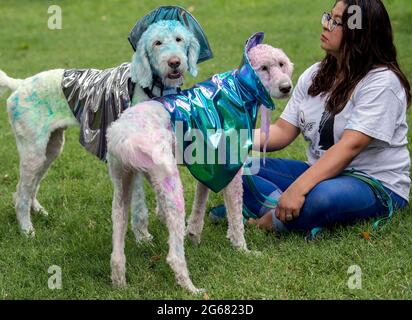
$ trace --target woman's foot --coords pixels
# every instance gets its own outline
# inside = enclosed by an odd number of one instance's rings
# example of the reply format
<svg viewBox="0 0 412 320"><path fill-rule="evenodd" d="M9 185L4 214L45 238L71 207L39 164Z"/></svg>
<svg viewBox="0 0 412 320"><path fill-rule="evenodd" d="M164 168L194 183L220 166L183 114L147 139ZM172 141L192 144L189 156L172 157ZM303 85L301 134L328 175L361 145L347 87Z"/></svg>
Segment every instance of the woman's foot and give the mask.
<svg viewBox="0 0 412 320"><path fill-rule="evenodd" d="M243 220L245 224L250 225L257 225L258 228L266 230L273 231L272 218L272 211L274 210L269 210L265 215L260 218L251 218L250 213L248 214L243 211ZM219 205L214 207L210 210L209 215L210 220L214 223L218 223L227 220L227 216L226 209L224 205Z"/></svg>
<svg viewBox="0 0 412 320"><path fill-rule="evenodd" d="M217 223L228 220L227 219L227 214L225 206L223 204L212 208L209 213L209 217L212 222L217 224ZM244 206L242 211L243 219L243 223L246 224L249 219L253 219L257 217L252 213ZM252 216L253 218L250 217Z"/></svg>
<svg viewBox="0 0 412 320"><path fill-rule="evenodd" d="M215 207L210 210L209 215L210 220L214 223L218 223L221 221L225 221L226 219L226 209L224 205L220 205Z"/></svg>
<svg viewBox="0 0 412 320"><path fill-rule="evenodd" d="M248 225L256 225L258 228L270 231L273 231L272 216L272 210L271 210L267 212L261 218L253 219L254 218L249 218L247 222Z"/></svg>

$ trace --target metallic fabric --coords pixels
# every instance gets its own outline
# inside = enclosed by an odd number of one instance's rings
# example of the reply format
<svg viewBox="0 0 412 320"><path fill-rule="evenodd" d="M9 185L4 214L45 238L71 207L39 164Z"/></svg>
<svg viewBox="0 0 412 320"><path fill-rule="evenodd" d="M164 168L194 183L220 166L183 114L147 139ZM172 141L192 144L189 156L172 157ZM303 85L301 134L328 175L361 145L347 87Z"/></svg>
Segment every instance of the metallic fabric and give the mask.
<svg viewBox="0 0 412 320"><path fill-rule="evenodd" d="M239 69L215 75L206 81L196 84L192 89L182 90L179 94L160 97L155 99L163 104L171 116L172 124L177 136L177 143L185 164L194 177L216 193L227 186L241 168L253 143L253 131L255 127L259 106L263 105L269 109L275 109L273 101L250 64L247 54L249 50L263 41L264 33L257 33L248 39L244 50L242 62ZM187 148L191 149L190 145L195 141L186 138L194 136L203 140L203 150L198 150L199 144L195 144L195 153L191 154L196 161L185 155ZM231 143L226 143L227 137L233 137L233 133L237 133L237 150L231 150ZM247 139L242 139L241 129L247 130ZM237 155L236 162L229 158L230 153ZM179 126L181 127L185 138L179 137ZM213 163L210 159L209 155L213 155ZM195 135L199 132L201 133L201 137ZM200 157L196 152L202 152Z"/></svg>
<svg viewBox="0 0 412 320"><path fill-rule="evenodd" d="M63 92L75 116L80 123L80 143L89 151L95 155L101 160L105 160L107 149L106 130L109 125L118 118L123 111L130 106L134 85L131 81L130 76L130 63L124 63L117 67L104 70L88 69L75 69L65 70L63 77L62 84Z"/></svg>
<svg viewBox="0 0 412 320"><path fill-rule="evenodd" d="M193 16L189 12L182 8L177 6L161 6L149 13L138 21L131 31L128 38L130 43L135 51L138 42L144 32L152 24L162 20L177 20L190 30L196 37L200 45L200 51L198 61L199 63L213 58L213 54L210 46L201 26Z"/></svg>

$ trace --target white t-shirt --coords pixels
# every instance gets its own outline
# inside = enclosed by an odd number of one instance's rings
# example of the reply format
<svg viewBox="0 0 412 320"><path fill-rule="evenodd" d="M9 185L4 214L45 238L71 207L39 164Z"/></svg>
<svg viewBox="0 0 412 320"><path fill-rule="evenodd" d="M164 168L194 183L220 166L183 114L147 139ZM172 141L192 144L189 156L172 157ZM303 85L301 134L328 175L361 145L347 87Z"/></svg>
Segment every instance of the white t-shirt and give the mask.
<svg viewBox="0 0 412 320"><path fill-rule="evenodd" d="M406 110L407 102L405 91L396 75L390 70L384 67L371 70L357 85L350 100L342 111L333 118L325 109L326 95L323 99L320 95L312 97L307 93L312 81L312 77L317 71L320 64L316 63L305 71L300 77L290 100L280 117L299 128L305 140L309 142L307 152L308 164L313 165L324 153L327 149L340 140L345 129L357 130L373 138L372 143L356 157L352 161L346 169L354 169L363 171L381 181L383 185L408 201L411 181L410 176L410 156L408 151Z"/></svg>

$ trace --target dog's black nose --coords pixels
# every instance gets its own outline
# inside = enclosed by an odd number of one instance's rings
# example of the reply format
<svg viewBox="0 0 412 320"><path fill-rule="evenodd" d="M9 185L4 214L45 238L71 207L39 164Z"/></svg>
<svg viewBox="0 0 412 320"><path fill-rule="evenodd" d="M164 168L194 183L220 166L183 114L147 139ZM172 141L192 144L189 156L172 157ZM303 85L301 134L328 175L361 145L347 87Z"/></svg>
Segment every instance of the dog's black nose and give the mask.
<svg viewBox="0 0 412 320"><path fill-rule="evenodd" d="M171 67L173 69L177 69L180 65L181 63L179 59L177 58L173 58L169 60L168 63L169 67Z"/></svg>
<svg viewBox="0 0 412 320"><path fill-rule="evenodd" d="M280 85L279 88L280 91L285 94L289 93L291 89L292 88L290 84L286 84L284 85Z"/></svg>

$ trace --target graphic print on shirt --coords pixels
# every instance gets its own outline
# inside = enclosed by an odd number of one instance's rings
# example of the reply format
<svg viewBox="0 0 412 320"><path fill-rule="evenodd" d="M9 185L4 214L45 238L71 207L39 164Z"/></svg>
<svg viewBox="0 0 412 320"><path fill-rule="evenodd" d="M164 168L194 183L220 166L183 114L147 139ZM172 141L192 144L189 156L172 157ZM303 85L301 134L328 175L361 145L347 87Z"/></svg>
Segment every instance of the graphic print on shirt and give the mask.
<svg viewBox="0 0 412 320"><path fill-rule="evenodd" d="M308 134L312 131L316 123L315 121L306 123L304 112L302 111L301 110L299 118L299 122L300 128L305 140L310 142L310 138L306 135Z"/></svg>
<svg viewBox="0 0 412 320"><path fill-rule="evenodd" d="M319 129L318 131L320 135L319 141L318 145L321 150L327 150L332 146L334 145L334 116L329 112L325 110L322 115L322 117L319 125Z"/></svg>

